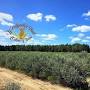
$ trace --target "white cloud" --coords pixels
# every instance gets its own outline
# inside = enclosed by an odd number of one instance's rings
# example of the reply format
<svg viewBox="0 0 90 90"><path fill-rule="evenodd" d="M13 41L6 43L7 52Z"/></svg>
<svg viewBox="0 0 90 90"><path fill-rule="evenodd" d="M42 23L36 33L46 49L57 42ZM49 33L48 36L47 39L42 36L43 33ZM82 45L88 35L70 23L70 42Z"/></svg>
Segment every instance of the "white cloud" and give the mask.
<svg viewBox="0 0 90 90"><path fill-rule="evenodd" d="M6 21L2 21L1 23L2 25L13 26L14 24Z"/></svg>
<svg viewBox="0 0 90 90"><path fill-rule="evenodd" d="M48 23L50 21L55 21L56 19L57 18L53 15L47 15L44 17Z"/></svg>
<svg viewBox="0 0 90 90"><path fill-rule="evenodd" d="M0 40L0 45L8 45L8 42L7 42L3 40L1 42Z"/></svg>
<svg viewBox="0 0 90 90"><path fill-rule="evenodd" d="M82 17L83 16L88 17L90 16L90 11L86 12L88 13L83 13Z"/></svg>
<svg viewBox="0 0 90 90"><path fill-rule="evenodd" d="M10 34L9 33L4 31L5 30L0 30L0 37L3 37L8 38Z"/></svg>
<svg viewBox="0 0 90 90"><path fill-rule="evenodd" d="M82 40L82 42L86 43L90 42L89 40L85 39L86 40Z"/></svg>
<svg viewBox="0 0 90 90"><path fill-rule="evenodd" d="M82 26L77 26L72 28L72 31L81 32L86 32L90 31L90 26L84 25L80 25Z"/></svg>
<svg viewBox="0 0 90 90"><path fill-rule="evenodd" d="M36 35L40 37L44 40L55 40L57 37L57 35L53 34L38 34Z"/></svg>
<svg viewBox="0 0 90 90"><path fill-rule="evenodd" d="M69 27L67 28L72 27L76 27L78 25L74 24L69 24L65 27Z"/></svg>
<svg viewBox="0 0 90 90"><path fill-rule="evenodd" d="M86 34L80 33L76 36L74 36L70 37L71 41L71 43L80 43L81 42L86 43L90 42L89 37L90 39L90 37L85 35Z"/></svg>
<svg viewBox="0 0 90 90"><path fill-rule="evenodd" d="M41 21L43 16L43 14L41 13L38 13L34 14L28 14L27 17L28 18L31 20L35 21L38 22L36 21Z"/></svg>
<svg viewBox="0 0 90 90"><path fill-rule="evenodd" d="M10 26L14 25L15 24L11 23L13 20L13 16L9 14L0 12L0 24Z"/></svg>
<svg viewBox="0 0 90 90"><path fill-rule="evenodd" d="M2 30L0 30L0 45L8 45L7 38L7 34Z"/></svg>
<svg viewBox="0 0 90 90"><path fill-rule="evenodd" d="M5 30L0 30L0 45L20 45L25 44L26 45L42 45L49 44L53 41L51 40L54 40L58 37L54 34L36 34L36 36L35 36L29 40L28 41L24 41L26 42L24 43L21 41L17 42L19 41L10 40L10 37L14 35L10 35L9 32L3 31Z"/></svg>
<svg viewBox="0 0 90 90"><path fill-rule="evenodd" d="M3 37L4 38L8 38L6 39L13 37L11 36L15 37L15 36L6 31L0 29L0 38Z"/></svg>
<svg viewBox="0 0 90 90"><path fill-rule="evenodd" d="M34 39L33 37L32 39L27 41L25 44L26 45L43 45L42 41Z"/></svg>
<svg viewBox="0 0 90 90"><path fill-rule="evenodd" d="M85 36L85 34L81 33L79 33L78 36L79 37L81 38Z"/></svg>
<svg viewBox="0 0 90 90"><path fill-rule="evenodd" d="M88 20L90 19L86 17L86 18L83 19Z"/></svg>
<svg viewBox="0 0 90 90"><path fill-rule="evenodd" d="M11 44L6 41L10 40L11 37L15 37L15 38L17 37L13 35L8 32L4 31L5 30L0 30L0 42L3 42L3 45L9 45Z"/></svg>
<svg viewBox="0 0 90 90"><path fill-rule="evenodd" d="M78 37L72 37L71 39L71 43L81 42L79 41L82 40Z"/></svg>
<svg viewBox="0 0 90 90"><path fill-rule="evenodd" d="M86 39L90 39L90 36L87 36Z"/></svg>
<svg viewBox="0 0 90 90"><path fill-rule="evenodd" d="M45 40L54 40L58 37L54 34L46 34L48 35L44 35L43 38Z"/></svg>
<svg viewBox="0 0 90 90"><path fill-rule="evenodd" d="M82 14L82 16L83 16L85 20L90 20L90 10L87 12Z"/></svg>
<svg viewBox="0 0 90 90"><path fill-rule="evenodd" d="M13 16L9 14L0 12L0 19L4 19L8 21L13 21Z"/></svg>
<svg viewBox="0 0 90 90"><path fill-rule="evenodd" d="M37 22L38 21L42 21L43 17L45 20L45 21L49 22L50 21L55 21L56 19L57 18L53 15L47 15L45 16L41 13L34 13L32 14L28 14L26 17L29 19Z"/></svg>

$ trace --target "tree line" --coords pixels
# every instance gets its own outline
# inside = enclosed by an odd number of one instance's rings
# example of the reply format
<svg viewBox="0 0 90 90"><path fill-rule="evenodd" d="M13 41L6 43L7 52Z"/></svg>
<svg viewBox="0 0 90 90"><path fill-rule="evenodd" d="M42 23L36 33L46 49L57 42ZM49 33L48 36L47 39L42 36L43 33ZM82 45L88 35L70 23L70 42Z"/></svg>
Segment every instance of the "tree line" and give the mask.
<svg viewBox="0 0 90 90"><path fill-rule="evenodd" d="M63 45L65 44L57 45L19 45L5 46L1 46L0 44L0 51L36 51L49 52L82 52L83 51L90 52L90 46L86 44L79 44L78 43L74 44L70 45L72 44L67 44Z"/></svg>

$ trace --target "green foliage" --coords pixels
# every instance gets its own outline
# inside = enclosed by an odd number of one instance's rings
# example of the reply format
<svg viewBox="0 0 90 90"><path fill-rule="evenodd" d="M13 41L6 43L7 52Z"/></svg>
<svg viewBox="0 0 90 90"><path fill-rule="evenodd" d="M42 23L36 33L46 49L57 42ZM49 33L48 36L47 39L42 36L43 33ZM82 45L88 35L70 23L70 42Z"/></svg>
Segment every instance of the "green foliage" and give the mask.
<svg viewBox="0 0 90 90"><path fill-rule="evenodd" d="M24 52L17 51L19 52L11 51L7 51L5 52L0 52L0 66L8 68L13 70L17 70L26 74L33 77L34 78L38 78L43 80L47 80L51 82L52 83L58 84L62 84L66 86L69 86L75 88L81 88L81 90L87 90L88 84L86 81L86 78L90 76L90 54L86 52L77 53L73 53L67 52L68 53L60 52L62 53L56 52L58 53L52 52L54 53L50 52L32 52L22 51ZM82 89L83 88L85 89Z"/></svg>
<svg viewBox="0 0 90 90"><path fill-rule="evenodd" d="M5 46L0 46L0 51L41 51L46 52L44 51L51 52L81 52L85 51L86 52L90 52L90 46L86 44L79 44L78 43L71 45L72 44L67 44L63 45L65 44L57 45L26 45L28 46L23 45L19 45Z"/></svg>
<svg viewBox="0 0 90 90"><path fill-rule="evenodd" d="M9 81L6 85L4 90L21 90L21 89L20 85L15 83L10 82Z"/></svg>

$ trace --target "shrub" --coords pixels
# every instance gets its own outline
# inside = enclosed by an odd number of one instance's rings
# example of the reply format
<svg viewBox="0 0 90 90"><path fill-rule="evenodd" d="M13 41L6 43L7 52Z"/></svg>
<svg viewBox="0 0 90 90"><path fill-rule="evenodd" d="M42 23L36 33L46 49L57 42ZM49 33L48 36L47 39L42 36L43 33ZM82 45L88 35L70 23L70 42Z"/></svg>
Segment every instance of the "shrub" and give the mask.
<svg viewBox="0 0 90 90"><path fill-rule="evenodd" d="M28 75L30 75L34 78L38 78L43 80L47 80L53 83L58 84L63 84L64 86L68 86L76 88L78 87L79 88L86 88L88 85L87 81L86 83L86 78L90 76L90 54L88 53L69 53L71 52L67 53L56 53L52 52L54 53L48 52L49 53L45 52L22 52L24 51L20 52L19 51L17 52L0 52L0 66L15 70L17 70L24 73Z"/></svg>
<svg viewBox="0 0 90 90"><path fill-rule="evenodd" d="M8 82L5 87L5 90L21 90L21 89L20 85L15 83L9 82Z"/></svg>

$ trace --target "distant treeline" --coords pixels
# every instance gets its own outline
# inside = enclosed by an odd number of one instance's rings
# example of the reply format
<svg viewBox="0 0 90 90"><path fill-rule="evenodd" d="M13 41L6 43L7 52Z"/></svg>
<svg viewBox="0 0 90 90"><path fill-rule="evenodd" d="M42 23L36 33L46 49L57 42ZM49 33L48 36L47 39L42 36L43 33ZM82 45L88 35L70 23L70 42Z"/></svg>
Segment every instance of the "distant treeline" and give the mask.
<svg viewBox="0 0 90 90"><path fill-rule="evenodd" d="M71 44L73 45L69 44L64 44L66 45L62 44L60 45L19 45L5 46L0 46L0 51L40 51L47 52L45 51L50 52L82 52L83 51L90 52L90 46L86 44Z"/></svg>

